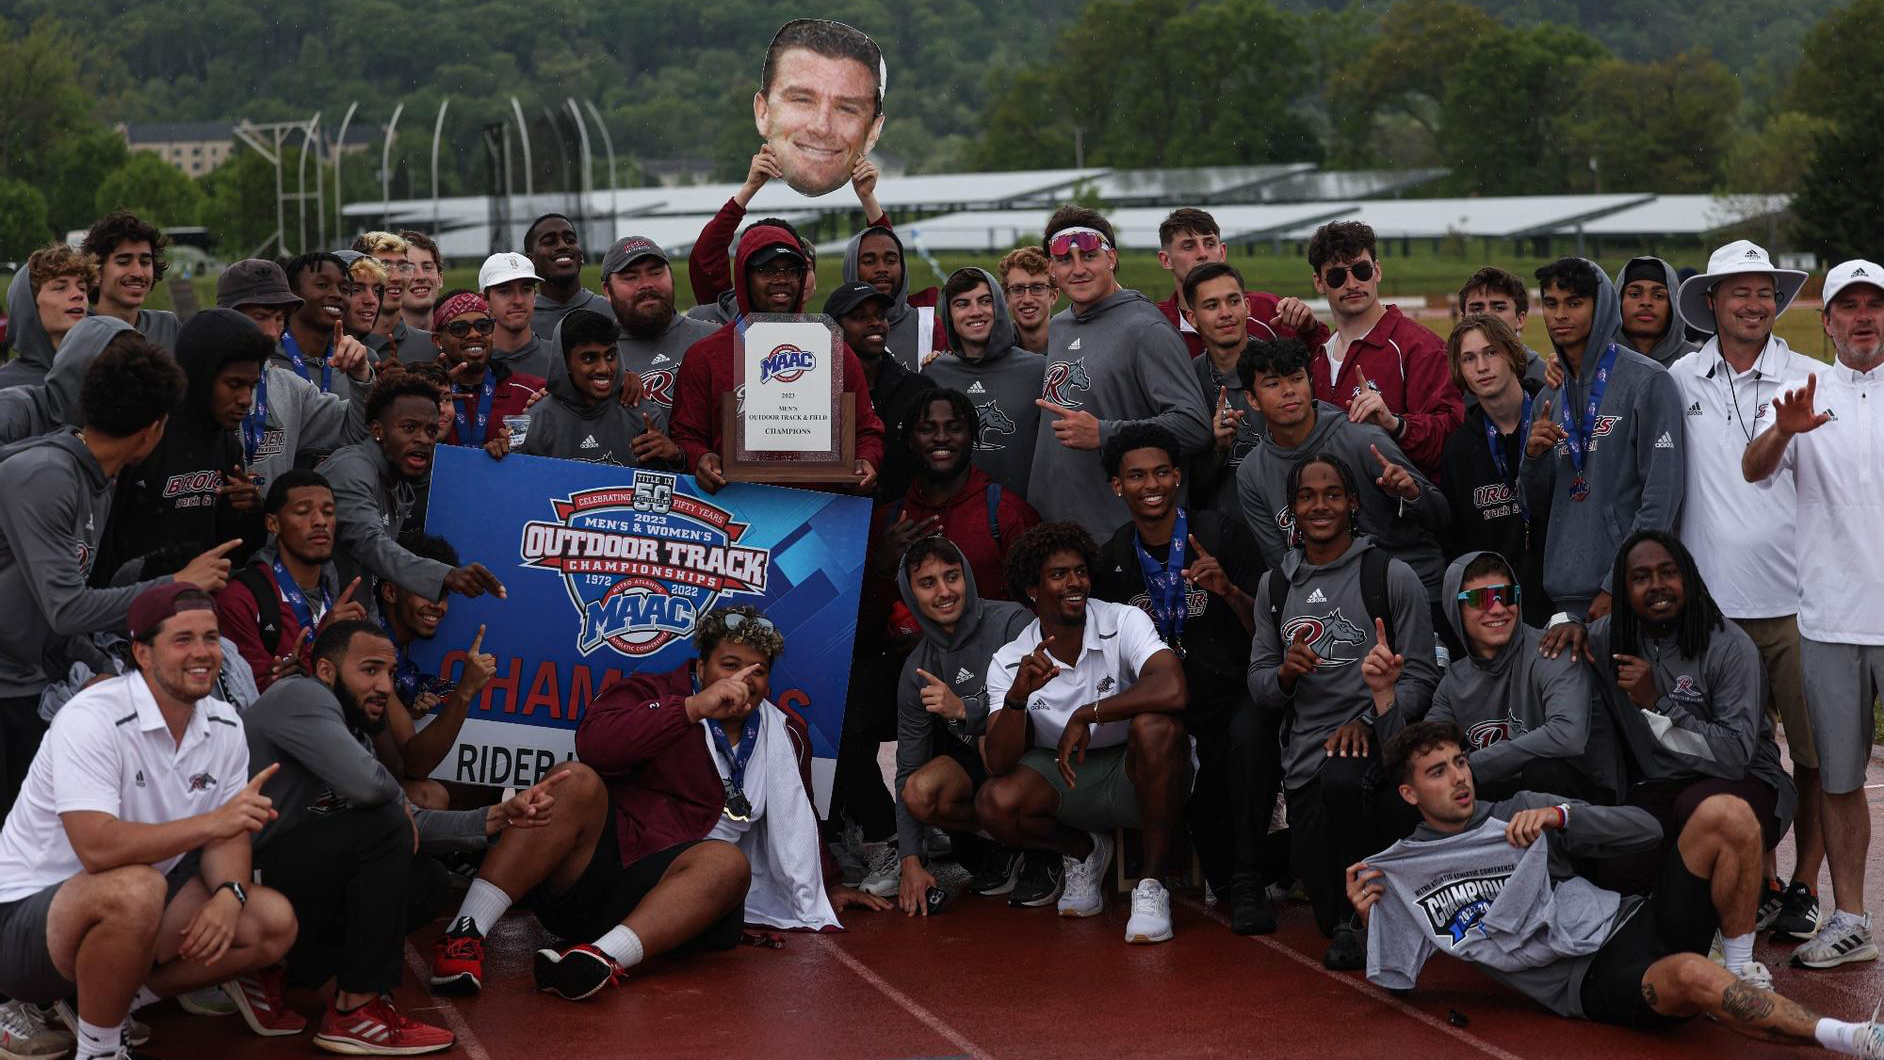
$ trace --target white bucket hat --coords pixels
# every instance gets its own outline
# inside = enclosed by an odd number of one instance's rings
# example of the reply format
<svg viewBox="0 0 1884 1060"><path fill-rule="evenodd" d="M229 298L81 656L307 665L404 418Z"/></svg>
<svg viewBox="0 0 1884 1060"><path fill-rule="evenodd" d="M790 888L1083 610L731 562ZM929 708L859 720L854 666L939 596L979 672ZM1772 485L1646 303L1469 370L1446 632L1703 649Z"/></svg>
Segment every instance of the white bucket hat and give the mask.
<svg viewBox="0 0 1884 1060"><path fill-rule="evenodd" d="M1695 328L1709 332L1717 331L1714 315L1708 304L1708 295L1719 281L1733 275L1751 273L1767 274L1773 278L1776 289L1776 314L1784 312L1803 286L1809 274L1799 270L1775 268L1765 249L1747 240L1737 240L1717 249L1710 257L1707 270L1691 277L1681 284L1678 299L1679 308L1685 321Z"/></svg>

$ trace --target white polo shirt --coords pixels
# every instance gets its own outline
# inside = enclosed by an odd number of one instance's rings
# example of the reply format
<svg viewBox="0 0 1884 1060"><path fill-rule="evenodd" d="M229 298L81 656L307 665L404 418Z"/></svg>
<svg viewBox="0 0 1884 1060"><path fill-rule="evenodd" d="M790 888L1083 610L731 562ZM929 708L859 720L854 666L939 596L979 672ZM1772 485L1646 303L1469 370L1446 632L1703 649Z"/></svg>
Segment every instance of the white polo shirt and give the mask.
<svg viewBox="0 0 1884 1060"><path fill-rule="evenodd" d="M1862 375L1843 365L1816 364L1815 411L1832 415L1828 423L1790 439L1779 468L1792 471L1796 492L1795 552L1801 589L1798 622L1801 635L1820 642L1871 645L1884 644L1884 406L1884 366ZM1803 373L1784 382L1786 391L1805 386L1807 377ZM1773 424L1770 406L1756 424L1762 433Z"/></svg>
<svg viewBox="0 0 1884 1060"><path fill-rule="evenodd" d="M1065 666L1028 700L1035 747L1056 748L1067 721L1075 711L1130 688L1151 656L1168 649L1150 618L1138 607L1089 599L1080 653L1072 668ZM989 725L1001 709L1023 658L1034 650L1042 638L1038 619L995 653L988 671L987 696L990 707ZM1095 749L1123 744L1128 737L1129 719L1093 726L1088 747Z"/></svg>
<svg viewBox="0 0 1884 1060"><path fill-rule="evenodd" d="M1756 419L1780 390L1782 381L1824 368L1823 363L1790 350L1782 338L1771 337L1748 371L1736 374L1720 354L1717 337L1674 362L1668 369L1681 391L1684 408L1686 471L1680 535L1694 557L1708 589L1724 614L1735 619L1762 619L1798 613L1799 587L1795 548L1796 504L1792 473L1783 470L1767 485L1748 484L1741 470L1742 457L1756 431Z"/></svg>
<svg viewBox="0 0 1884 1060"><path fill-rule="evenodd" d="M237 711L212 696L198 701L180 744L173 739L143 675L133 672L84 689L61 708L34 758L17 801L0 830L0 902L16 901L68 880L84 871L58 815L74 811L98 811L132 823L160 824L206 813L223 805L248 783L249 749ZM182 859L181 853L152 866L166 873Z"/></svg>

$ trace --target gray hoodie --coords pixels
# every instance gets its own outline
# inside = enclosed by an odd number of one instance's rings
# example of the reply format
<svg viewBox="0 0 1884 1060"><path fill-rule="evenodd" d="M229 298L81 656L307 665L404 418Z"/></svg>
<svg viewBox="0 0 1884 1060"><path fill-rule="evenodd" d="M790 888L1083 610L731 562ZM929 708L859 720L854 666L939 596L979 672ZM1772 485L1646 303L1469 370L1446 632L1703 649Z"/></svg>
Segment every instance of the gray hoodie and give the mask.
<svg viewBox="0 0 1884 1060"><path fill-rule="evenodd" d="M1274 568L1289 550L1294 523L1287 482L1292 467L1309 455L1327 453L1340 458L1355 478L1359 496L1359 532L1370 536L1376 545L1414 569L1430 599L1437 599L1446 562L1435 537L1450 522L1450 507L1442 491L1433 485L1384 430L1370 424L1355 424L1335 405L1315 400L1316 425L1299 447L1282 448L1269 433L1242 461L1236 476L1242 514L1255 535L1265 564ZM1411 502L1389 495L1374 485L1380 468L1371 451L1374 446L1390 461L1406 469L1420 487L1420 496Z"/></svg>
<svg viewBox="0 0 1884 1060"><path fill-rule="evenodd" d="M908 777L936 756L932 745L936 739L959 740L974 754L975 743L985 730L988 708L985 694L986 672L996 651L1019 635L1036 617L1018 602L980 599L971 566L963 564L962 611L953 633L946 633L923 614L913 595L906 571L898 562L898 584L902 599L923 634L905 661L897 687L896 814L899 850L906 855L923 851L923 826L909 814L901 794ZM942 680L963 701L966 715L962 722L944 721L922 708L920 692L927 682L915 672L920 669Z"/></svg>
<svg viewBox="0 0 1884 1060"><path fill-rule="evenodd" d="M1171 432L1186 457L1212 444L1209 420L1183 339L1151 301L1137 291L1121 288L1082 313L1070 307L1052 317L1041 394L1046 401L1098 417L1100 446L1128 422L1151 421ZM1124 502L1113 494L1098 452L1075 450L1061 444L1051 428L1060 415L1041 410L1027 499L1046 521L1075 521L1103 541L1130 517Z"/></svg>
<svg viewBox="0 0 1884 1060"><path fill-rule="evenodd" d="M965 392L977 410L978 426L972 462L1007 489L1023 497L1027 494L1041 412L1035 401L1041 394L1046 360L1019 347L1001 284L985 270L976 269L988 282L993 298L994 323L984 355L972 361L960 355L962 347L945 307L941 311L951 353L937 357L920 374L933 385Z"/></svg>
<svg viewBox="0 0 1884 1060"><path fill-rule="evenodd" d="M1488 975L1565 1017L1582 1017L1581 984L1597 952L1642 904L1642 898L1604 890L1574 873L1572 857L1598 859L1653 849L1662 841L1662 829L1650 813L1633 807L1604 807L1522 791L1509 800L1477 805L1465 830L1447 836L1422 823L1410 837L1365 860L1369 867L1383 871L1385 891L1370 915L1367 936L1367 978L1391 991L1412 989L1426 960L1440 951L1482 968ZM1522 851L1505 838L1504 823L1523 810L1566 805L1568 826L1550 830Z"/></svg>
<svg viewBox="0 0 1884 1060"><path fill-rule="evenodd" d="M417 556L398 545L397 534L418 499L419 484L396 476L387 463L379 443L370 439L338 449L315 470L328 480L334 495L336 521L335 562L343 583L363 574L388 579L403 588L432 600L442 599L445 578L453 569L441 562Z"/></svg>
<svg viewBox="0 0 1884 1060"><path fill-rule="evenodd" d="M80 321L67 333L42 382L0 389L0 444L7 444L62 427L81 427L80 396L83 380L91 365L119 333L134 330L116 317L92 316Z"/></svg>
<svg viewBox="0 0 1884 1060"><path fill-rule="evenodd" d="M172 312L159 310L139 309L135 327L147 340L168 352L175 353L181 326L181 320Z"/></svg>
<svg viewBox="0 0 1884 1060"><path fill-rule="evenodd" d="M1588 665L1570 652L1550 660L1539 653L1543 632L1518 622L1512 638L1488 660L1468 650L1455 658L1439 682L1424 720L1456 723L1466 733L1474 778L1485 783L1513 778L1534 759L1571 759L1579 772L1592 778L1616 799L1624 792L1624 778L1620 750L1607 706ZM1440 605L1461 643L1470 645L1457 599L1467 566L1491 552L1469 552L1454 560L1447 570ZM1383 718L1378 737L1388 740L1398 728ZM1396 723L1415 720L1391 711ZM1507 577L1516 580L1507 563Z"/></svg>
<svg viewBox="0 0 1884 1060"><path fill-rule="evenodd" d="M1620 721L1624 745L1634 764L1637 780L1696 780L1712 777L1734 780L1752 777L1774 788L1781 832L1789 827L1797 808L1797 791L1782 764L1774 735L1773 723L1763 710L1767 684L1759 651L1738 624L1724 620L1721 628L1712 629L1702 658L1684 657L1673 634L1659 639L1643 626L1640 656L1651 664L1659 697L1654 712L1639 709L1613 680L1602 682ZM1610 616L1604 616L1588 625L1589 646L1601 673L1615 674Z"/></svg>
<svg viewBox="0 0 1884 1060"><path fill-rule="evenodd" d="M637 410L664 433L670 420L681 362L691 346L718 330L718 326L678 312L660 334L647 339L630 337L624 329L617 343L619 365L622 370L635 372L642 381L645 396ZM547 345L545 379L553 379L558 371L564 369L564 353L559 322ZM608 319L619 321L611 309L603 313Z"/></svg>
<svg viewBox="0 0 1884 1060"><path fill-rule="evenodd" d="M1677 270L1665 260L1654 257L1645 256L1631 259L1619 270L1614 279L1620 305L1620 291L1624 286L1623 279L1630 267L1639 262L1651 263L1663 272L1662 282L1667 290L1670 309L1670 320L1668 328L1646 356L1665 369L1681 357L1698 349L1701 344L1687 339L1687 327L1678 296L1681 281ZM1627 346L1619 318L1616 340Z"/></svg>
<svg viewBox="0 0 1884 1060"><path fill-rule="evenodd" d="M526 437L516 451L525 455L614 464L629 467L642 466L633 455L632 440L647 430L647 420L643 410L651 404L646 398L634 407L621 407L618 397L623 377L623 364L618 357L608 398L593 404L577 392L563 356L553 358L547 384L548 395L531 408ZM678 467L678 463L647 466Z"/></svg>
<svg viewBox="0 0 1884 1060"><path fill-rule="evenodd" d="M547 378L552 361L552 350L547 342L532 332L527 342L516 350L504 351L493 349L491 363L505 365L513 372Z"/></svg>
<svg viewBox="0 0 1884 1060"><path fill-rule="evenodd" d="M329 453L344 446L366 440L369 435L365 420L366 387L356 385L346 388L346 393L322 392L317 386L272 359L265 366L267 394L263 436L249 464L250 474L260 476L262 492L282 474L296 466L298 456Z"/></svg>
<svg viewBox="0 0 1884 1060"><path fill-rule="evenodd" d="M847 246L842 265L842 278L845 283L860 282L858 259L861 242L867 235L878 234L886 235L894 241L903 266L903 274L892 295L892 303L887 312L889 328L886 343L888 351L910 372L920 371L925 348L933 343L933 329L926 344L922 332L922 323L931 317L908 304L908 258L900 238L889 228L869 227L855 235ZM932 309L933 314L943 314L942 306Z"/></svg>
<svg viewBox="0 0 1884 1060"><path fill-rule="evenodd" d="M378 760L365 738L348 727L341 705L330 688L312 677L293 677L276 682L242 714L243 726L249 747L251 777L276 762L282 766L261 789L279 814L254 837L258 850L291 834L308 819L351 808L369 808L405 799L399 780ZM423 851L483 849L486 845L485 810L433 811L410 807Z"/></svg>
<svg viewBox="0 0 1884 1060"><path fill-rule="evenodd" d="M0 506L0 599L9 602L7 622L0 622L0 697L35 695L51 680L44 665L48 654L66 638L123 627L132 601L146 587L171 580L168 576L124 587L88 588L92 564L108 520L113 482L74 430L62 429L0 448L0 496L10 499Z"/></svg>
<svg viewBox="0 0 1884 1060"><path fill-rule="evenodd" d="M54 360L54 348L50 337L40 320L28 269L22 266L14 275L9 285L6 300L8 327L7 341L11 352L10 360L0 368L0 389L39 383L43 381Z"/></svg>
<svg viewBox="0 0 1884 1060"><path fill-rule="evenodd" d="M606 299L596 293L585 288L579 288L568 302L554 302L546 291L539 289L532 317L532 331L538 336L548 336L555 333L562 319L569 313L579 309L586 309L608 316L612 316L612 308Z"/></svg>
<svg viewBox="0 0 1884 1060"><path fill-rule="evenodd" d="M1583 616L1598 592L1609 591L1609 576L1617 548L1632 533L1646 528L1674 532L1685 488L1685 423L1679 387L1660 365L1616 343L1617 354L1598 413L1583 471L1591 492L1582 502L1570 497L1576 475L1566 440L1540 458L1521 460L1521 484L1534 511L1548 509L1549 554L1544 565L1544 587L1554 602L1573 616ZM1566 377L1560 389L1539 391L1536 402L1550 401L1553 416L1562 423L1567 403L1573 423L1584 416L1590 388L1607 345L1598 338L1615 334L1619 324L1619 301L1614 287L1594 263L1587 263L1596 275L1598 289L1590 342L1583 355L1578 379Z"/></svg>
<svg viewBox="0 0 1884 1060"><path fill-rule="evenodd" d="M1314 778L1326 757L1323 744L1339 727L1373 711L1373 700L1361 676L1361 661L1376 642L1361 586L1361 555L1376 544L1363 535L1339 558L1319 567L1307 564L1303 550L1290 550L1279 567L1290 583L1280 627L1289 636L1304 626L1317 632L1309 645L1323 661L1315 671L1297 679L1292 695L1283 693L1277 675L1285 645L1266 607L1275 570L1265 573L1255 595L1258 605L1248 678L1252 700L1263 711L1287 713L1282 754L1286 789L1298 789ZM1439 677L1430 607L1417 575L1404 562L1392 560L1387 569L1388 598L1393 617L1396 651L1406 658L1391 712L1415 718L1424 715Z"/></svg>

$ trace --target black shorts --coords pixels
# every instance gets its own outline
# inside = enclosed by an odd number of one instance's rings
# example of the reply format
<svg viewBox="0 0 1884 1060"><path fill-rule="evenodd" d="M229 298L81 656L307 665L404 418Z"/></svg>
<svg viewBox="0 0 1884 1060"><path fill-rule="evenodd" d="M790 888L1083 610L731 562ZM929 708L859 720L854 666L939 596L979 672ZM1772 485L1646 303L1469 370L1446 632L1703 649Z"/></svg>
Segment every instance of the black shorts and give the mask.
<svg viewBox="0 0 1884 1060"><path fill-rule="evenodd" d="M656 886L676 859L685 851L703 840L682 842L645 856L627 867L621 864L614 809L612 805L587 868L575 883L559 893L550 891L547 882L533 889L524 901L548 933L570 942L591 942L620 924ZM676 954L708 950L730 949L739 943L744 928L743 905L737 906L694 938L674 949Z"/></svg>
<svg viewBox="0 0 1884 1060"><path fill-rule="evenodd" d="M1676 848L1667 855L1658 884L1594 955L1579 989L1585 1018L1593 1021L1633 1027L1658 1027L1683 1023L1692 1017L1669 1016L1655 1011L1642 996L1642 982L1650 965L1675 953L1707 954L1719 921L1713 905L1710 882L1689 872Z"/></svg>
<svg viewBox="0 0 1884 1060"><path fill-rule="evenodd" d="M947 758L958 763L968 776L972 792L976 792L990 777L975 740L964 740L938 721L934 726L932 737L932 759Z"/></svg>

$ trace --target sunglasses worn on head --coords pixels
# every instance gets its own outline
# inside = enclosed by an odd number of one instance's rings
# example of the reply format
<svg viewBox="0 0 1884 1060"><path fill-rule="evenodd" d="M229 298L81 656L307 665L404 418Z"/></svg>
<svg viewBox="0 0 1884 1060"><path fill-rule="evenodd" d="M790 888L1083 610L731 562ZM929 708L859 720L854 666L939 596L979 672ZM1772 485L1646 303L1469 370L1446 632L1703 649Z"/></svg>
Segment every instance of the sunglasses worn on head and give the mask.
<svg viewBox="0 0 1884 1060"><path fill-rule="evenodd" d="M1516 608L1521 594L1520 587L1514 584L1498 584L1462 591L1457 594L1457 600L1466 606L1478 610L1487 610L1495 603L1508 608Z"/></svg>
<svg viewBox="0 0 1884 1060"><path fill-rule="evenodd" d="M1063 232L1055 235L1048 245L1048 253L1056 258L1068 257L1076 246L1082 253L1090 254L1096 253L1103 249L1110 250L1111 246L1100 233L1089 230Z"/></svg>
<svg viewBox="0 0 1884 1060"><path fill-rule="evenodd" d="M495 327L494 318L486 317L468 321L460 320L447 323L443 329L455 338L462 339L468 336L474 329L481 335L488 336L494 333Z"/></svg>
<svg viewBox="0 0 1884 1060"><path fill-rule="evenodd" d="M1348 266L1336 266L1328 269L1323 278L1324 284L1331 288L1345 287L1350 273L1359 281L1366 282L1374 277L1377 268L1372 262L1362 261Z"/></svg>
<svg viewBox="0 0 1884 1060"><path fill-rule="evenodd" d="M737 612L733 612L724 615L724 624L729 631L737 628L749 621L759 628L770 631L776 631L775 625L768 619L762 616L750 616Z"/></svg>

